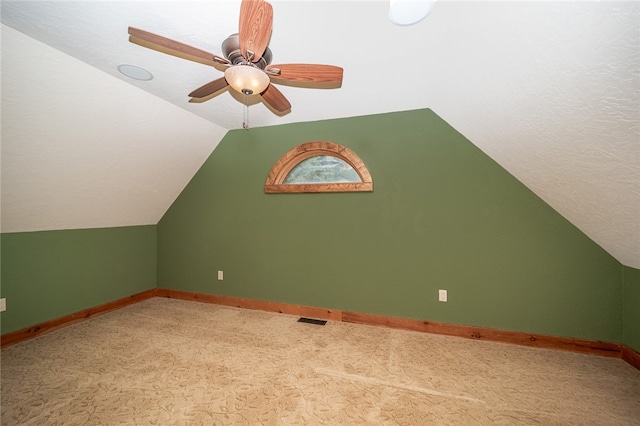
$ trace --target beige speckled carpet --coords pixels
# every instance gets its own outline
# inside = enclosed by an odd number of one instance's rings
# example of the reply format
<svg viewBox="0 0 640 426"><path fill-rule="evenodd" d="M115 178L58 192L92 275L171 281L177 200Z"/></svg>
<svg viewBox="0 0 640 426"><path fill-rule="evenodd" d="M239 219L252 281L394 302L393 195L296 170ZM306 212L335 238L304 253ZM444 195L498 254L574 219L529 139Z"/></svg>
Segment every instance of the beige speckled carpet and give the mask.
<svg viewBox="0 0 640 426"><path fill-rule="evenodd" d="M297 317L177 300L155 298L1 350L1 425L194 425L239 424L305 425L328 424L441 424L484 425L549 424L640 425L640 372L621 360L566 352L538 349L330 321L325 326L297 323Z"/></svg>

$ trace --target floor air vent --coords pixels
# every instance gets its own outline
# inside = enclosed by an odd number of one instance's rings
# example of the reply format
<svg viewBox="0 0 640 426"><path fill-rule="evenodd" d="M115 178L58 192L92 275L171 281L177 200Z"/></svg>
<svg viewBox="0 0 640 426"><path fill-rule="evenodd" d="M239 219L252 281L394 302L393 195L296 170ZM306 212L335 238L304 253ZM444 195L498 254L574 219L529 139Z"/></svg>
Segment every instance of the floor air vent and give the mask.
<svg viewBox="0 0 640 426"><path fill-rule="evenodd" d="M302 317L298 319L298 322L307 323L316 325L320 325L324 326L327 322L326 320L321 320L303 317Z"/></svg>

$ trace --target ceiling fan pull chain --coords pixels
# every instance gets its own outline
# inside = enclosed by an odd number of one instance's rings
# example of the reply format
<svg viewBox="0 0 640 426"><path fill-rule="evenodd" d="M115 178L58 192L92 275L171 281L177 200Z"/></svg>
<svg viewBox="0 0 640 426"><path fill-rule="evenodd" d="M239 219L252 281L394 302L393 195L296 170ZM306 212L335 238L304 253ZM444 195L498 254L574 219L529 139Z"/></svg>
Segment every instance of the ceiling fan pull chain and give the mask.
<svg viewBox="0 0 640 426"><path fill-rule="evenodd" d="M244 100L243 104L244 104L243 124L243 128L246 130L249 130L249 107L247 101L247 95L243 93Z"/></svg>

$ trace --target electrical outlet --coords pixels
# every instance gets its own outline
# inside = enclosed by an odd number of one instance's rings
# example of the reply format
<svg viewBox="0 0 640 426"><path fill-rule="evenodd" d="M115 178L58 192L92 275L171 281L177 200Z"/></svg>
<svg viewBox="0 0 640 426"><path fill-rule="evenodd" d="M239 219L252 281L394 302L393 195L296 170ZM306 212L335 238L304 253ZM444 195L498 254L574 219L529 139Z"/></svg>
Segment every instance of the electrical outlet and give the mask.
<svg viewBox="0 0 640 426"><path fill-rule="evenodd" d="M444 290L440 289L439 292L439 301L442 302L447 302L447 290Z"/></svg>
<svg viewBox="0 0 640 426"><path fill-rule="evenodd" d="M217 279L219 280L223 280L223 271L219 270L217 275Z"/></svg>
<svg viewBox="0 0 640 426"><path fill-rule="evenodd" d="M2 312L6 311L6 298L1 298L0 301L0 312Z"/></svg>

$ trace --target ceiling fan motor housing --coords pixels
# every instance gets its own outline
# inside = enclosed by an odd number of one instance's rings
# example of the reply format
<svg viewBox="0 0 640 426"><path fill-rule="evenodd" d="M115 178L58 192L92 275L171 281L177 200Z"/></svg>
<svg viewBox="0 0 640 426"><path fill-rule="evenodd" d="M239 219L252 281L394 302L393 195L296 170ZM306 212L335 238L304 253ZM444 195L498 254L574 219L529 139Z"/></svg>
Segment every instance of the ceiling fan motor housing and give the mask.
<svg viewBox="0 0 640 426"><path fill-rule="evenodd" d="M263 70L272 62L272 51L267 47L259 60L255 62L251 62L248 58L243 57L241 53L239 37L238 33L234 33L225 39L222 44L221 49L224 56L226 58L234 65L251 65Z"/></svg>

